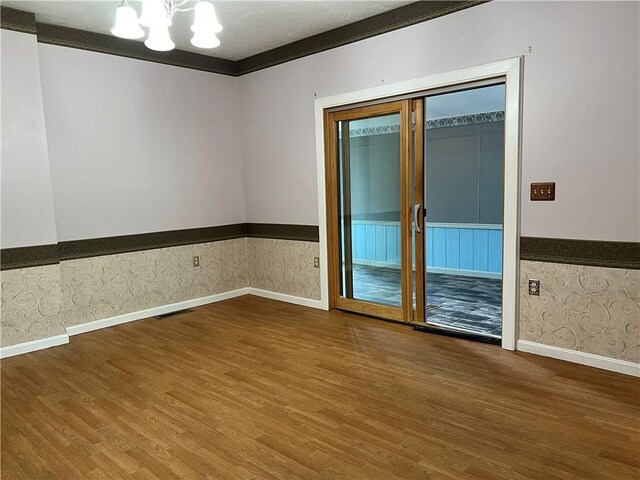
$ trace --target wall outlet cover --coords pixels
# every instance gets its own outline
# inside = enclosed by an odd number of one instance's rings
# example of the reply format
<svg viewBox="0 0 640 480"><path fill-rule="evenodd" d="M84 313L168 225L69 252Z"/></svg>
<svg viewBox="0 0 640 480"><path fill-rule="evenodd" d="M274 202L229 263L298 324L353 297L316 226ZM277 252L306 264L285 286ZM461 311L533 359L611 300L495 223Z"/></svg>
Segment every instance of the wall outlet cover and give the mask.
<svg viewBox="0 0 640 480"><path fill-rule="evenodd" d="M529 295L538 296L539 296L540 292L540 281L536 279L530 279L529 282Z"/></svg>
<svg viewBox="0 0 640 480"><path fill-rule="evenodd" d="M193 256L193 267L199 267L200 265L200 256Z"/></svg>
<svg viewBox="0 0 640 480"><path fill-rule="evenodd" d="M314 268L320 268L320 261L319 257L314 257Z"/></svg>

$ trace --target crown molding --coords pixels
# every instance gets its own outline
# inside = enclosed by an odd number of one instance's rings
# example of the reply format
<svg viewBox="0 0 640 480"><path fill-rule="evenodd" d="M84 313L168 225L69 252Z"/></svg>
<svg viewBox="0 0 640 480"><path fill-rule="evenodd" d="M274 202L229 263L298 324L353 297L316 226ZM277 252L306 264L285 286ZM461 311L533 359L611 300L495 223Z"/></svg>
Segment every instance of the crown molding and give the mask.
<svg viewBox="0 0 640 480"><path fill-rule="evenodd" d="M35 34L36 32L36 21L34 13L19 10L2 6L0 9L0 28L10 30L26 33Z"/></svg>
<svg viewBox="0 0 640 480"><path fill-rule="evenodd" d="M446 15L487 2L489 0L465 0L463 1L420 1L319 34L236 61L229 60L180 50L173 50L169 52L158 52L146 48L142 42L127 40L106 34L91 32L84 30L37 22L35 14L6 7L1 8L1 28L28 33L36 34L38 42L119 56L232 76L240 76L310 55L328 50Z"/></svg>
<svg viewBox="0 0 640 480"><path fill-rule="evenodd" d="M430 20L487 2L487 0L463 1L420 1L386 12L279 47L237 61L237 70L239 76L314 54L342 46L392 31Z"/></svg>
<svg viewBox="0 0 640 480"><path fill-rule="evenodd" d="M130 58L225 75L236 76L236 62L228 60L175 49L168 52L161 52L148 49L143 42L126 40L115 36L55 25L37 22L36 29L37 39L39 43L55 45L120 56Z"/></svg>

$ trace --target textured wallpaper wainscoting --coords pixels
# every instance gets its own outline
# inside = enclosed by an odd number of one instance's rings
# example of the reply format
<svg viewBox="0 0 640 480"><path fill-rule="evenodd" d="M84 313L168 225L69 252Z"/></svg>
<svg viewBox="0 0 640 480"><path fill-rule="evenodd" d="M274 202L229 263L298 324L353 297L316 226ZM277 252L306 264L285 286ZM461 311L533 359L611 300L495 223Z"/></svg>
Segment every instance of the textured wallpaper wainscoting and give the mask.
<svg viewBox="0 0 640 480"><path fill-rule="evenodd" d="M520 339L562 348L633 362L640 363L640 270L597 267L526 261L522 261L520 283ZM540 279L541 289L539 297L528 295L528 279Z"/></svg>
<svg viewBox="0 0 640 480"><path fill-rule="evenodd" d="M316 300L320 300L320 270L313 267L313 258L319 255L319 242L312 242L257 238L248 238L248 269L250 273L250 287Z"/></svg>
<svg viewBox="0 0 640 480"><path fill-rule="evenodd" d="M0 274L0 307L1 329L1 347L32 341L67 333L63 324L63 310L61 288L61 274L60 265L50 265L3 271Z"/></svg>
<svg viewBox="0 0 640 480"><path fill-rule="evenodd" d="M313 267L313 258L319 255L319 244L315 242L260 238L240 238L228 240L63 261L59 264L1 271L1 346L5 347L64 334L67 327L248 287L315 300L320 300L320 270ZM521 260L519 339L537 343L636 363L640 363L640 270L598 267ZM528 296L528 279L540 279L541 296ZM200 267L192 267L194 255L200 255Z"/></svg>
<svg viewBox="0 0 640 480"><path fill-rule="evenodd" d="M246 268L247 242L244 238L222 241L79 259L61 262L62 274L63 322L66 327L160 306L230 291L248 286L248 277ZM200 255L200 267L193 267L192 262L195 255Z"/></svg>
<svg viewBox="0 0 640 480"><path fill-rule="evenodd" d="M315 242L253 238L240 238L228 240L61 261L60 265L53 265L2 271L2 346L9 346L66 333L65 328L161 306L249 287L316 300L320 299L320 285L319 270L313 267L313 257L319 256L319 244ZM192 267L194 255L200 255L200 267Z"/></svg>

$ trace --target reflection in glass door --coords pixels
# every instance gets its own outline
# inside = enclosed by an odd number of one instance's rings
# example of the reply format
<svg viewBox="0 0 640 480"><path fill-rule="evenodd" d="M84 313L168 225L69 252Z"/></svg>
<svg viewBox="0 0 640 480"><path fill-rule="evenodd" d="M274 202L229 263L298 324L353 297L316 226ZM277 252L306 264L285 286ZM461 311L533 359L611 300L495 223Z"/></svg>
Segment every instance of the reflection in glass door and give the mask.
<svg viewBox="0 0 640 480"><path fill-rule="evenodd" d="M425 98L424 200L426 211L426 233L424 243L426 273L425 304L427 325L500 339L502 329L502 296L504 137L505 85L500 84L429 96Z"/></svg>
<svg viewBox="0 0 640 480"><path fill-rule="evenodd" d="M342 243L341 248L342 283L341 296L398 307L402 307L400 264L400 151L399 113L365 119L339 122L340 164L340 194ZM383 283L374 280L383 275L387 281Z"/></svg>
<svg viewBox="0 0 640 480"><path fill-rule="evenodd" d="M325 113L328 207L327 213L329 253L330 307L401 321L418 323L418 327L469 333L499 339L502 325L502 253L505 87L499 80L489 85L463 87L423 93L411 99Z"/></svg>
<svg viewBox="0 0 640 480"><path fill-rule="evenodd" d="M333 160L331 190L335 200L331 206L330 216L335 222L332 231L337 249L332 270L338 288L334 295L334 305L338 308L403 321L412 319L413 297L410 236L409 193L409 136L411 105L408 100L366 107L331 112L327 117L329 137L327 143L330 147L329 158Z"/></svg>

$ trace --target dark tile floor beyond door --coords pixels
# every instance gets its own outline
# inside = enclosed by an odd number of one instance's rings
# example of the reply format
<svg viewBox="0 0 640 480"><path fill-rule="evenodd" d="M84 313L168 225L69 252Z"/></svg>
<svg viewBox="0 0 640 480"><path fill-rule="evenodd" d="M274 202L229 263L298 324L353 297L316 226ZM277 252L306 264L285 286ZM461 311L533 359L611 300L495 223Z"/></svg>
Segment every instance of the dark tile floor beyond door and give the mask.
<svg viewBox="0 0 640 480"><path fill-rule="evenodd" d="M440 326L451 327L497 337L501 337L501 291L502 287L500 279L493 279L442 274L427 273L427 303L438 307L427 312L428 323ZM354 298L383 304L401 306L401 281L399 269L359 265L353 265Z"/></svg>

